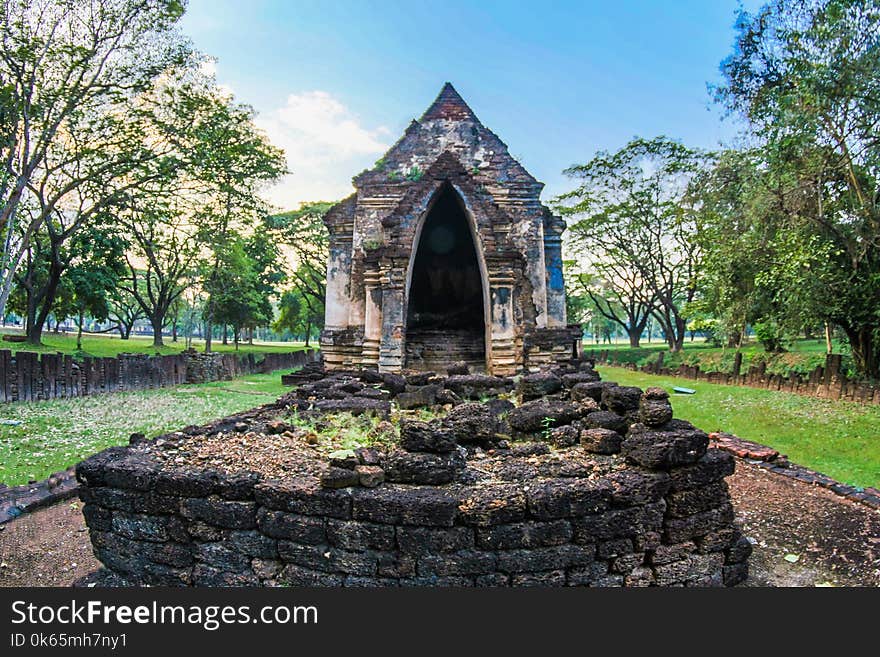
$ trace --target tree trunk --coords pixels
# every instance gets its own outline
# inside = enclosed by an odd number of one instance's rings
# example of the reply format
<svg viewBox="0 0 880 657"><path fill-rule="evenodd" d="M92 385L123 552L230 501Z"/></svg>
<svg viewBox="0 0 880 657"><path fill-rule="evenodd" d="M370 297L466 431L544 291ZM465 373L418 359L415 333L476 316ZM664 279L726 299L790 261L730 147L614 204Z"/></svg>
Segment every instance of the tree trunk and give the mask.
<svg viewBox="0 0 880 657"><path fill-rule="evenodd" d="M40 345L42 333L46 322L49 316L55 300L60 279L64 268L58 260L56 254L50 264L47 282L40 296L40 300L41 306L39 311L33 319L31 325L28 330L27 336L28 342L34 345Z"/></svg>
<svg viewBox="0 0 880 657"><path fill-rule="evenodd" d="M178 325L176 320L175 319L172 323L172 342L177 342L178 340Z"/></svg>
<svg viewBox="0 0 880 657"><path fill-rule="evenodd" d="M32 345L37 346L41 345L41 338L44 327L44 321L39 314L33 319L31 324L27 329L27 342Z"/></svg>
<svg viewBox="0 0 880 657"><path fill-rule="evenodd" d="M824 327L826 346L826 353L830 354L833 353L832 332L830 324L831 323L825 322Z"/></svg>
<svg viewBox="0 0 880 657"><path fill-rule="evenodd" d="M213 327L211 323L210 318L205 320L205 353L211 353L212 347Z"/></svg>
<svg viewBox="0 0 880 657"><path fill-rule="evenodd" d="M36 321L36 303L34 295L31 289L27 289L27 299L26 310L24 318L24 332L27 338L27 342L36 345L40 345L40 336L37 334L37 342L31 342L32 328Z"/></svg>
<svg viewBox="0 0 880 657"><path fill-rule="evenodd" d="M674 336L674 343L675 347L672 351L678 352L682 351L684 342L686 335L686 323L683 318L677 316L675 317Z"/></svg>
<svg viewBox="0 0 880 657"><path fill-rule="evenodd" d="M628 331L629 344L631 348L640 348L640 333L635 330L630 330L632 331Z"/></svg>
<svg viewBox="0 0 880 657"><path fill-rule="evenodd" d="M222 344L225 346L229 345L228 344L228 327L225 323L222 328Z"/></svg>
<svg viewBox="0 0 880 657"><path fill-rule="evenodd" d="M77 325L78 329L77 336L77 351L82 351L82 338L84 318L82 310L78 315L78 323Z"/></svg>
<svg viewBox="0 0 880 657"><path fill-rule="evenodd" d="M164 324L164 317L158 315L151 317L151 323L153 330L153 347L163 347L164 345L162 333L162 328Z"/></svg>
<svg viewBox="0 0 880 657"><path fill-rule="evenodd" d="M305 342L305 346L307 349L310 345L309 340L310 342L311 324L312 323L308 322L306 328Z"/></svg>
<svg viewBox="0 0 880 657"><path fill-rule="evenodd" d="M845 328L846 333L849 340L856 369L860 376L870 379L880 379L880 352L874 338L875 330L872 326L861 326L856 328Z"/></svg>

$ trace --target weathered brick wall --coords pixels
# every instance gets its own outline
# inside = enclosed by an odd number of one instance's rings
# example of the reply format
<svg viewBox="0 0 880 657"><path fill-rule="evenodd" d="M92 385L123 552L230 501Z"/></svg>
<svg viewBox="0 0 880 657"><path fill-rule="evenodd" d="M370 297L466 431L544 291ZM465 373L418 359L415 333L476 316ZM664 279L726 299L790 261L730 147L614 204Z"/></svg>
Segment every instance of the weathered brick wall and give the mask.
<svg viewBox="0 0 880 657"><path fill-rule="evenodd" d="M0 350L0 402L29 401L77 397L101 393L168 387L183 384L228 379L250 373L302 366L318 358L318 352L313 350L282 353L248 354L221 353L205 354L193 352L163 356L150 356L142 354L121 354L116 357L98 358L87 357L79 361L68 355Z"/></svg>
<svg viewBox="0 0 880 657"><path fill-rule="evenodd" d="M105 565L131 583L164 585L439 586L614 586L681 585L714 586L739 583L747 574L748 543L731 525L733 515L723 478L734 470L732 456L713 450L692 464L664 472L633 468L591 482L559 478L529 489L513 484L476 488L388 485L377 488L329 489L297 482L225 481L197 473L158 473L153 465L117 448L81 465L82 499L96 554Z"/></svg>
<svg viewBox="0 0 880 657"><path fill-rule="evenodd" d="M442 586L731 586L747 578L750 545L733 523L734 513L724 478L735 470L731 455L708 448L707 434L671 417L671 408L663 390L620 387L586 373L538 374L519 381L521 405L507 414L510 430L528 442L492 442L488 452L473 445L498 438L480 422L492 422L490 404L460 403L443 421L404 423L399 447L382 456L362 451L352 463L337 463L320 475L268 480L251 471L228 476L158 460L149 444L106 450L78 466L83 508L97 557L127 583L165 585ZM298 403L328 410L372 402L378 412L389 404L356 396L365 390L339 375L303 387ZM422 394L416 388L434 387L415 377L400 382L398 396ZM226 426L244 426L257 421L259 409L248 418L240 416L224 420ZM306 402L322 391L337 396L347 386L350 397ZM450 376L451 390L476 377ZM367 470L385 474L368 482L362 479ZM194 428L194 435L219 431Z"/></svg>

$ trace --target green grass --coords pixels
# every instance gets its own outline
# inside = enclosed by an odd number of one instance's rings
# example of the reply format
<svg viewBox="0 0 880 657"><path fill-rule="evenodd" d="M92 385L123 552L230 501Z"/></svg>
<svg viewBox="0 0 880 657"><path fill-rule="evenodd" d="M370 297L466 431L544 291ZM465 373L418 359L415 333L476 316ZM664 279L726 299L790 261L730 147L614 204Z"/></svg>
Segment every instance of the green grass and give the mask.
<svg viewBox="0 0 880 657"><path fill-rule="evenodd" d="M880 486L880 407L849 402L827 400L781 392L682 380L677 378L658 376L606 366L598 366L604 380L641 387L660 386L670 391L675 386L683 386L697 390L695 395L672 395L671 399L676 417L687 420L706 431L725 431L746 439L768 445L789 456L792 461L856 486Z"/></svg>
<svg viewBox="0 0 880 657"><path fill-rule="evenodd" d="M200 424L273 401L289 389L280 383L280 372L245 376L236 380L134 392L125 392L62 400L0 404L0 419L20 420L22 424L15 426L0 426L0 481L10 485L22 484L33 479L40 480L81 460L109 446L127 444L129 435L138 432L151 436L193 424Z"/></svg>
<svg viewBox="0 0 880 657"><path fill-rule="evenodd" d="M41 346L35 346L22 343L0 342L0 349L8 349L14 351L24 351L50 353L60 352L77 356L114 357L120 353L128 353L172 355L185 350L185 343L182 337L174 344L169 336L164 338L165 346L158 348L154 347L152 337L134 336L127 340L121 340L117 334L87 334L83 336L83 349L80 353L76 349L76 335L44 332ZM240 344L238 351L244 353L288 352L304 348L304 344L299 342L255 342L255 345ZM231 342L226 346L219 341L212 341L212 350L220 352L235 352L235 347ZM204 348L204 341L194 339L193 346L200 351ZM10 328L3 328L0 332L12 334L21 332Z"/></svg>
<svg viewBox="0 0 880 657"><path fill-rule="evenodd" d="M583 346L585 353L610 350L610 358L620 363L631 363L641 366L656 362L660 353L664 352L664 366L674 369L681 365L699 365L703 371L732 372L736 349L716 347L699 338L692 342L686 341L682 352L675 354L669 353L667 345L658 341L649 344L643 341L638 349L630 348L628 344L620 342L608 345L599 345L585 340ZM768 373L786 375L791 373L808 374L818 366L824 365L826 356L825 340L801 340L791 343L783 353L768 353L755 341L747 343L740 350L743 355L742 372L760 361L766 362ZM846 345L835 341L833 345L834 352L844 354L842 366L845 373L851 374L852 362Z"/></svg>

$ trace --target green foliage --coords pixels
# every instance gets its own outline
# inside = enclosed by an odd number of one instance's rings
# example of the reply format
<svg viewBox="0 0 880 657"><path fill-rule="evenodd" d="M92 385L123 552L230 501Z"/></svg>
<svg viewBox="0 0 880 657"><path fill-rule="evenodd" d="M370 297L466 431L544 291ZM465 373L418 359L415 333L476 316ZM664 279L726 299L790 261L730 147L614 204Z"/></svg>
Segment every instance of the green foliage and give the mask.
<svg viewBox="0 0 880 657"><path fill-rule="evenodd" d="M729 252L743 249L737 264L746 287L742 307L736 311L742 323L750 313L772 320L787 330L817 321L839 326L847 335L858 371L866 377L880 378L880 221L880 131L880 4L875 0L773 0L754 14L741 13L734 52L722 65L726 82L715 91L718 100L747 119L755 150L746 166L737 166L744 184L728 192L728 203L715 203L715 215L722 215L717 234L728 239L720 247ZM724 226L739 221L746 236L741 246L731 242L739 239ZM715 201L724 200L724 189L716 186Z"/></svg>
<svg viewBox="0 0 880 657"><path fill-rule="evenodd" d="M753 327L756 337L768 352L779 352L783 350L784 338L784 334L779 324L771 318L762 321L758 321L754 323Z"/></svg>
<svg viewBox="0 0 880 657"><path fill-rule="evenodd" d="M590 282L584 284L585 291L592 296L599 312L631 333L635 343L650 314L662 326L672 350L682 349L686 324L685 307L696 297L696 283L701 252L693 237L696 231L691 213L686 212L686 191L689 182L710 157L663 136L648 140L637 137L615 153L600 152L586 164L572 166L564 172L580 182L576 188L556 199L557 209L562 215L574 219L569 228L573 248L582 263L581 269ZM623 313L608 312L615 304L623 309Z"/></svg>
<svg viewBox="0 0 880 657"><path fill-rule="evenodd" d="M329 458L343 458L358 447L373 446L388 450L394 446L398 438L397 431L379 416L371 414L362 414L355 416L350 413L335 413L317 418L313 417L305 418L294 411L285 417L286 421L314 434L316 441L316 448Z"/></svg>
<svg viewBox="0 0 880 657"><path fill-rule="evenodd" d="M335 203L329 202L303 203L299 209L270 217L266 222L271 233L275 235L292 250L297 266L290 278L303 308L300 317L305 319L305 331L308 338L312 327L319 328L323 326L326 291L326 271L329 254L329 234L324 222L325 215ZM284 313L284 302L282 298L282 313Z"/></svg>
<svg viewBox="0 0 880 657"><path fill-rule="evenodd" d="M213 320L221 324L233 326L234 343L238 343L242 328L267 323L270 319L264 315L265 310L264 297L261 293L261 284L256 262L247 253L243 238L228 240L223 249L215 249L216 270L206 282L206 290L210 296L213 312Z"/></svg>
<svg viewBox="0 0 880 657"><path fill-rule="evenodd" d="M311 337L312 330L323 323L323 306L310 307L298 289L294 288L284 293L281 298L279 305L279 315L272 328L280 334L288 333L293 336L300 336Z"/></svg>
<svg viewBox="0 0 880 657"><path fill-rule="evenodd" d="M410 168L405 177L407 181L413 182L417 182L421 180L424 175L424 173L418 166L414 166Z"/></svg>
<svg viewBox="0 0 880 657"><path fill-rule="evenodd" d="M82 221L111 207L127 192L153 181L156 170L166 165L168 141L154 140L140 129L141 108L137 100L171 69L199 66L189 43L175 29L185 7L177 0L99 0L7 0L0 9L0 88L4 106L0 114L0 221L6 236L0 267L0 315L4 314L6 302L22 255L36 234L51 220L65 224L63 230L52 238L55 248L76 232ZM50 306L59 271L57 261L50 275L51 283L41 295ZM9 239L19 231L23 239Z"/></svg>
<svg viewBox="0 0 880 657"><path fill-rule="evenodd" d="M751 341L738 348L718 346L711 340L697 338L693 341L686 341L682 352L670 353L665 345L657 343L634 349L625 344L597 345L584 344L585 352L608 350L612 361L623 364L630 363L640 367L656 363L663 351L663 365L675 371L680 365L698 366L705 372L732 372L737 350L743 354L742 371L762 363L768 373L786 376L793 374L808 376L816 367L825 365L826 357L824 340L793 340L785 342L786 350L774 353L768 352L759 341ZM855 372L851 355L847 353L847 345L834 342L834 349L843 355L842 372L851 377Z"/></svg>

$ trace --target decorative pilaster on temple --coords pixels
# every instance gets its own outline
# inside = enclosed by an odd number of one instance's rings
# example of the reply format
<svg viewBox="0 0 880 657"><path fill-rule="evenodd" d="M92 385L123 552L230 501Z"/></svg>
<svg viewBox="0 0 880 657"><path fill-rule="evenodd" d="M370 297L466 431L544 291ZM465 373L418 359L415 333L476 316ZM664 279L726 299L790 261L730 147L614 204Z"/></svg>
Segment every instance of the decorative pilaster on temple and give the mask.
<svg viewBox="0 0 880 657"><path fill-rule="evenodd" d="M405 294L406 272L400 264L391 259L383 260L381 283L382 323L382 332L378 364L379 372L400 372L404 366L404 348L406 312L406 298Z"/></svg>
<svg viewBox="0 0 880 657"><path fill-rule="evenodd" d="M329 232L327 276L325 299L325 328L332 330L342 329L349 327L349 294L351 282L355 199L357 195L352 195L328 211L323 220Z"/></svg>
<svg viewBox="0 0 880 657"><path fill-rule="evenodd" d="M362 358L362 366L369 369L375 369L379 367L380 349L383 325L382 308L382 290L380 286L380 280L381 276L379 262L375 259L370 259L365 261L364 275L365 311L364 336Z"/></svg>
<svg viewBox="0 0 880 657"><path fill-rule="evenodd" d="M514 305L514 293L516 285L516 277L513 270L514 260L510 258L492 256L487 258L490 312L489 311L490 341L487 357L487 369L494 375L510 375L517 372L516 338L517 330Z"/></svg>
<svg viewBox="0 0 880 657"><path fill-rule="evenodd" d="M562 252L562 234L566 228L565 222L559 217L552 215L548 210L545 215L544 228L544 244L545 264L547 275L547 328L566 327L566 307Z"/></svg>

